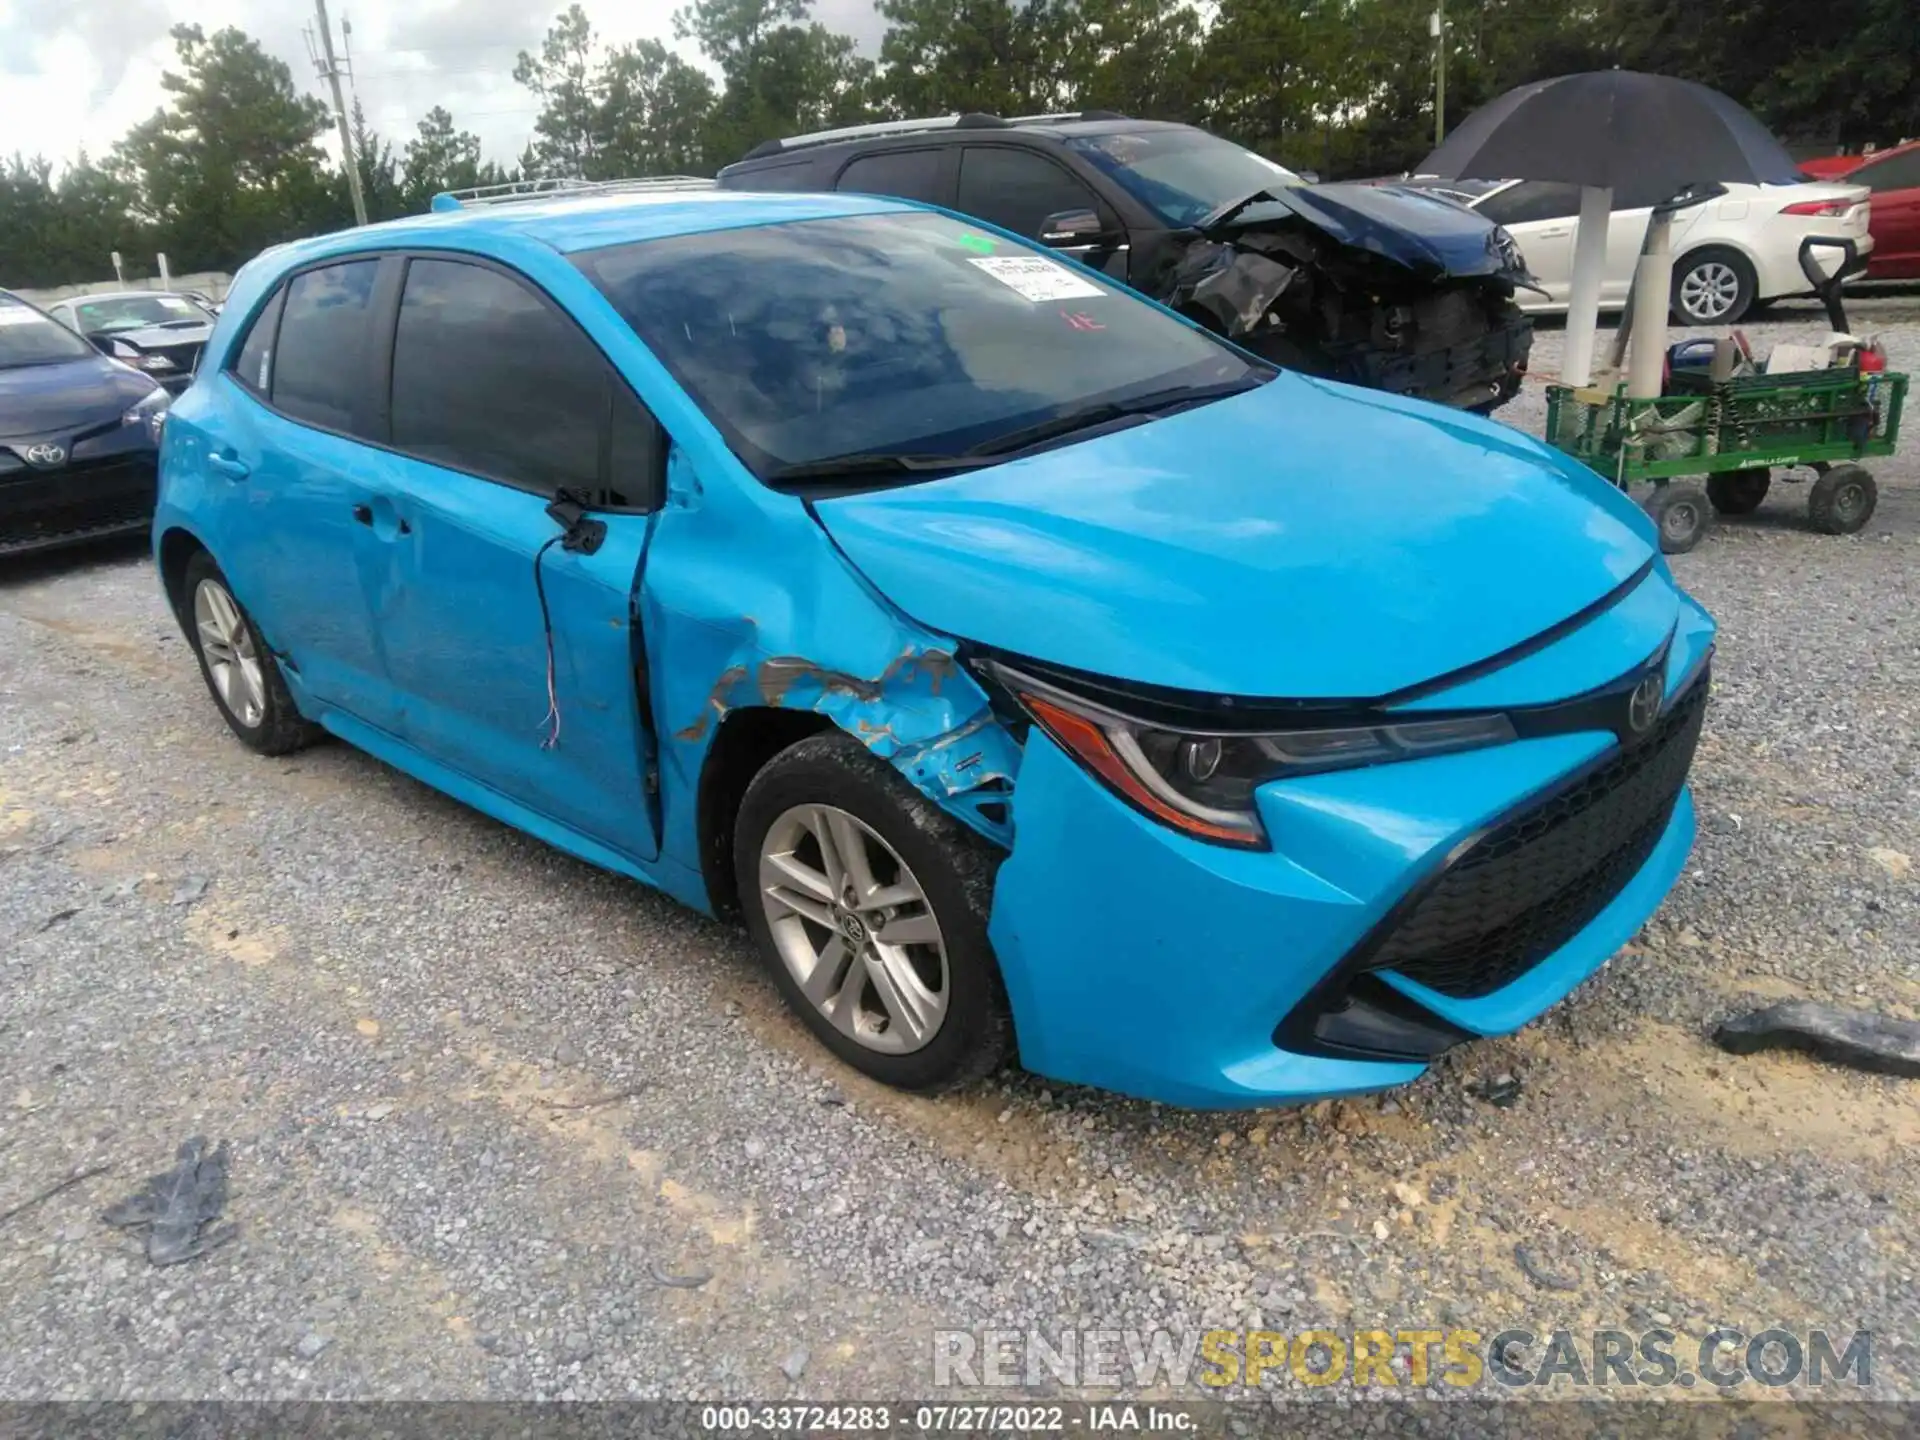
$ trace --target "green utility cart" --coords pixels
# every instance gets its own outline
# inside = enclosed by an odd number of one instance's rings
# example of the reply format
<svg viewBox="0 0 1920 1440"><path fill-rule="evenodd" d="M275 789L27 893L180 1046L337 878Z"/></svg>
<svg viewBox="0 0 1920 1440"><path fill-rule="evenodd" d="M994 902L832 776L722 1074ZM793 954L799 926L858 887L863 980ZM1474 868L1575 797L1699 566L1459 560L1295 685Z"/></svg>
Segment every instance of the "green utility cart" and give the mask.
<svg viewBox="0 0 1920 1440"><path fill-rule="evenodd" d="M1735 516L1755 510L1768 492L1774 470L1802 466L1815 474L1807 508L1812 527L1829 534L1853 533L1867 524L1878 498L1874 479L1858 460L1895 452L1908 376L1848 367L1711 381L1704 372L1674 371L1667 394L1653 399L1629 399L1621 386L1612 392L1549 387L1547 441L1622 487L1651 483L1645 506L1659 524L1663 551L1677 554L1692 549L1708 528L1711 511ZM1704 475L1705 489L1678 481Z"/></svg>

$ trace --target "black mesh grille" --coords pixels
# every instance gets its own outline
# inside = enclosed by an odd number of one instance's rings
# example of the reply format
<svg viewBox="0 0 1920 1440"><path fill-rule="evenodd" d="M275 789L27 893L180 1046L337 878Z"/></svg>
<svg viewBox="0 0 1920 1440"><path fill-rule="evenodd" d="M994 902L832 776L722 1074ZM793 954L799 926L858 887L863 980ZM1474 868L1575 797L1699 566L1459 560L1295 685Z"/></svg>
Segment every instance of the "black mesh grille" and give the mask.
<svg viewBox="0 0 1920 1440"><path fill-rule="evenodd" d="M1423 895L1370 961L1370 969L1392 969L1449 996L1468 999L1497 991L1562 946L1597 916L1642 866L1667 825L1699 740L1709 686L1704 675L1645 739L1561 791L1492 828Z"/></svg>

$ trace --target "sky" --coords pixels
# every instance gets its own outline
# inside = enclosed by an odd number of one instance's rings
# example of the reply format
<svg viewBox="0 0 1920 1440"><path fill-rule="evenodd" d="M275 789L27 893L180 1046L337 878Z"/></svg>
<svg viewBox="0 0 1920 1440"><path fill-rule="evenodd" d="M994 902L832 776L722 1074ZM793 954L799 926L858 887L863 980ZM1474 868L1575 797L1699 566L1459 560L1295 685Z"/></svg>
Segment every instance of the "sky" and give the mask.
<svg viewBox="0 0 1920 1440"><path fill-rule="evenodd" d="M60 163L84 151L99 157L136 123L164 104L160 73L176 61L168 30L175 23L197 21L209 32L236 24L291 67L296 85L324 99L328 90L309 58L305 33L314 26L313 0L0 0L0 153L42 154ZM535 49L565 0L328 0L338 49L343 20L351 29L354 89L374 128L399 150L428 108L444 104L460 127L480 135L487 159L516 160L531 133L537 104L511 77L517 51ZM601 40L617 43L653 36L698 63L692 43L673 41L671 15L679 0L581 0ZM875 53L883 26L869 0L816 0L814 18L857 39L865 53Z"/></svg>

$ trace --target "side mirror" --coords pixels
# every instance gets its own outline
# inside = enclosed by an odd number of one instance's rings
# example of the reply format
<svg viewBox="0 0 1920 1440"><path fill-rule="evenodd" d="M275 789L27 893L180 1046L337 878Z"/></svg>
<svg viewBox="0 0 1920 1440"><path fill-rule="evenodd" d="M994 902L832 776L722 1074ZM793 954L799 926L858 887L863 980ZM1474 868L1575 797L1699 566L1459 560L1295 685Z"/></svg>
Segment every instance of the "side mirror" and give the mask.
<svg viewBox="0 0 1920 1440"><path fill-rule="evenodd" d="M1314 185L1321 183L1320 174L1314 170L1301 170L1296 172L1305 184Z"/></svg>
<svg viewBox="0 0 1920 1440"><path fill-rule="evenodd" d="M1104 234L1106 228L1097 212L1088 207L1050 214L1041 224L1039 237L1043 243L1053 246L1067 246L1090 243Z"/></svg>
<svg viewBox="0 0 1920 1440"><path fill-rule="evenodd" d="M108 333L90 333L83 337L101 353L111 358L125 358L126 347L113 339Z"/></svg>

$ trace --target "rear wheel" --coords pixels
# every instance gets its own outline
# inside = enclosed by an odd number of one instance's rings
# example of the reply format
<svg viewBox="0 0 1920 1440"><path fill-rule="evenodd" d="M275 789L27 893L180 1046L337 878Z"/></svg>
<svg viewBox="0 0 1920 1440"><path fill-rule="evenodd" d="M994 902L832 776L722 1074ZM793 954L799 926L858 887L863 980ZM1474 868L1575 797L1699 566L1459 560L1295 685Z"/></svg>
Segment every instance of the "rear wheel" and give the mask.
<svg viewBox="0 0 1920 1440"><path fill-rule="evenodd" d="M1771 479L1770 470L1764 466L1713 474L1707 478L1707 493L1715 510L1724 515L1745 515L1757 509L1769 492Z"/></svg>
<svg viewBox="0 0 1920 1440"><path fill-rule="evenodd" d="M1866 525L1877 505L1877 486L1871 474L1859 465L1843 464L1829 467L1816 480L1810 489L1808 511L1810 523L1819 532L1836 535L1856 533Z"/></svg>
<svg viewBox="0 0 1920 1440"><path fill-rule="evenodd" d="M249 615L233 595L224 575L204 550L188 560L183 580L190 640L217 708L235 735L251 748L265 755L284 755L315 741L322 732L299 715L279 667Z"/></svg>
<svg viewBox="0 0 1920 1440"><path fill-rule="evenodd" d="M997 852L852 740L837 732L803 740L777 755L752 781L742 802L735 830L735 874L748 928L786 1002L839 1058L878 1080L910 1091L952 1089L993 1071L1012 1053L1012 1032L1007 1000L986 930Z"/></svg>
<svg viewBox="0 0 1920 1440"><path fill-rule="evenodd" d="M1671 306L1676 322L1695 326L1729 324L1739 321L1752 306L1758 283L1752 265L1737 251L1722 247L1710 247L1692 252L1675 266Z"/></svg>
<svg viewBox="0 0 1920 1440"><path fill-rule="evenodd" d="M1711 510L1707 495L1696 485L1669 483L1655 487L1643 506L1658 525L1661 550L1668 554L1686 553L1694 548L1710 527Z"/></svg>

